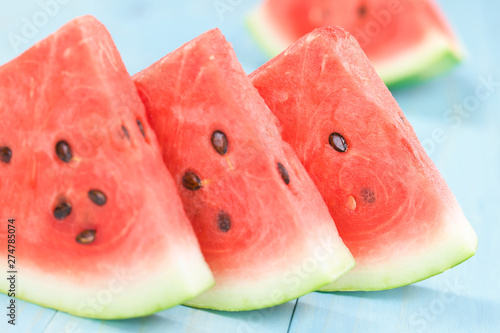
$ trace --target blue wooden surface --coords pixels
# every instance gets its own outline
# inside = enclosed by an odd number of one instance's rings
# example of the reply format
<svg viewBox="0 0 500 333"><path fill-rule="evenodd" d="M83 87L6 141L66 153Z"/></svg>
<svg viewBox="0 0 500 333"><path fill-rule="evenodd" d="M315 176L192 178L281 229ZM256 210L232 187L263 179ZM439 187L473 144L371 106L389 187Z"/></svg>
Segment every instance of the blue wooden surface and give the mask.
<svg viewBox="0 0 500 333"><path fill-rule="evenodd" d="M422 85L392 91L449 185L453 190L479 237L479 247L476 256L465 263L443 274L410 286L382 292L312 293L295 301L267 310L237 313L197 310L180 306L149 317L122 321L99 321L80 318L20 301L17 327L7 326L4 310L0 311L0 332L288 332L500 332L500 193L500 37L500 2L493 0L464 1L440 0L441 5L468 51L467 61L452 72ZM130 73L135 73L195 36L210 28L218 26L232 43L245 69L250 72L264 62L265 58L246 32L242 22L244 15L257 4L256 0L223 0L232 10L219 16L212 0L166 1L89 1L65 0L47 21L19 47L13 47L8 38L10 33L20 34L24 18L31 20L42 8L38 1L15 1L0 0L0 63L6 62L75 16L92 13L107 26L114 38ZM492 86L490 96L478 100L476 90L485 79L499 83ZM445 132L446 140L437 143L431 134L437 130ZM5 295L0 295L1 308L5 309L8 299ZM461 106L464 113L455 113Z"/></svg>

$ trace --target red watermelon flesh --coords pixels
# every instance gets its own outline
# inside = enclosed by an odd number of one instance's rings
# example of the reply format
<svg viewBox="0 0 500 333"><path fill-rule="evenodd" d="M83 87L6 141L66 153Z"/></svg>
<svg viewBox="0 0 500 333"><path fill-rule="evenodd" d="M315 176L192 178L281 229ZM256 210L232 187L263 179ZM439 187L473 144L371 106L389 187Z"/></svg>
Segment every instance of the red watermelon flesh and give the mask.
<svg viewBox="0 0 500 333"><path fill-rule="evenodd" d="M184 212L174 183L163 163L155 134L148 125L144 108L107 30L92 17L86 16L74 20L12 61L0 67L0 102L1 108L0 143L2 158L0 165L0 248L7 250L8 219L15 219L15 268L18 272L18 281L15 297L80 316L117 319L147 315L178 304L201 293L213 284L213 278L203 258L191 225ZM10 287L4 277L0 285L0 291L6 294Z"/></svg>
<svg viewBox="0 0 500 333"><path fill-rule="evenodd" d="M245 74L232 49L216 28L196 38L133 77L145 104L149 120L159 139L163 152L163 157L176 182L188 216L192 222L204 255L215 276L215 287L187 303L192 306L232 311L256 309L282 303L322 287L350 270L354 264L352 257L340 239L322 198L290 146L281 140L276 117L271 113Z"/></svg>
<svg viewBox="0 0 500 333"><path fill-rule="evenodd" d="M412 283L439 273L467 259L476 252L477 238L452 193L419 142L413 130L394 99L377 74L354 38L340 28L320 28L299 40L284 52L251 74L253 83L283 126L283 139L293 147L326 201L342 238L356 259L357 266L345 276L329 285L323 290L376 290L392 288Z"/></svg>
<svg viewBox="0 0 500 333"><path fill-rule="evenodd" d="M462 59L462 50L446 20L433 0L266 0L257 12L250 17L249 26L256 38L273 57L299 38L318 27L340 25L356 38L381 77L389 85L399 84L426 79L445 71Z"/></svg>

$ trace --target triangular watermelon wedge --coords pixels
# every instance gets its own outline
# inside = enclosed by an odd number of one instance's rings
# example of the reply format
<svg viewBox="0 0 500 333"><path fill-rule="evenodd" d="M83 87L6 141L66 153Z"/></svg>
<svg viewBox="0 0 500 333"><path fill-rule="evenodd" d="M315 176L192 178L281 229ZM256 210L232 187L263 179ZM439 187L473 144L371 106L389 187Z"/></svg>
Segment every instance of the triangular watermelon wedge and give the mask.
<svg viewBox="0 0 500 333"><path fill-rule="evenodd" d="M213 278L203 257L191 225L184 212L175 185L162 160L156 137L147 122L143 105L107 30L91 16L85 16L74 20L12 61L0 67L0 158L0 248L12 256L8 276L14 275L14 280L0 279L0 291L14 297L80 316L112 319L144 316L178 304L203 292L213 284Z"/></svg>
<svg viewBox="0 0 500 333"><path fill-rule="evenodd" d="M386 84L393 86L425 80L442 73L454 66L463 59L463 51L447 22L434 0L265 0L259 8L248 19L249 30L270 56L275 56L299 38L317 28L324 26L340 26L352 34L358 41L379 74Z"/></svg>
<svg viewBox="0 0 500 333"><path fill-rule="evenodd" d="M291 144L327 203L342 238L356 259L357 265L352 271L322 290L381 290L405 285L430 277L458 264L475 254L477 238L452 193L419 142L409 122L353 37L340 28L320 28L302 38L282 53L251 74L253 83L283 126L283 139Z"/></svg>
<svg viewBox="0 0 500 333"><path fill-rule="evenodd" d="M176 182L188 216L192 222L204 255L215 276L215 287L187 303L191 306L231 311L256 309L283 303L324 286L350 270L354 263L351 255L339 237L324 201L290 146L281 140L277 119L269 110L241 67L232 49L218 29L204 33L133 77L145 104L149 121L157 134L163 151L163 157Z"/></svg>

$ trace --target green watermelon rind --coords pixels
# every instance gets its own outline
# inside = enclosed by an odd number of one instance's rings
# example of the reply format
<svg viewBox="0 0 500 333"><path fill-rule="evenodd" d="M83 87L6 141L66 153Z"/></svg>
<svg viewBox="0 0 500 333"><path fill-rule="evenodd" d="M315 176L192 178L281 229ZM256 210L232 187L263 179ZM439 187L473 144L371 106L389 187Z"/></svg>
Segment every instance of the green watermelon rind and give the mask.
<svg viewBox="0 0 500 333"><path fill-rule="evenodd" d="M331 262L327 271L317 269L312 273L307 272L307 278L300 280L300 284L296 288L291 288L288 280L292 275L297 278L291 271L284 272L280 272L267 281L262 283L260 288L256 288L254 282L249 282L250 287L246 288L244 281L231 288L224 290L217 290L213 289L213 293L209 290L197 297L182 304L190 307L223 311L246 311L262 309L282 304L298 298L311 292L316 291L332 282L341 278L354 268L356 264L352 255L337 235L331 239L335 252L329 255L327 260ZM304 264L311 256L302 258ZM327 265L321 264L321 268ZM216 307L210 305L216 303ZM279 298L274 295L281 295ZM310 253L314 251L306 251Z"/></svg>
<svg viewBox="0 0 500 333"><path fill-rule="evenodd" d="M457 43L451 40L439 31L435 30L429 32L424 42L420 43L420 49L413 49L408 52L412 56L401 57L401 60L394 59L388 60L386 65L379 62L374 62L374 67L387 86L394 88L424 81L436 77L449 71L465 59L464 52Z"/></svg>
<svg viewBox="0 0 500 333"><path fill-rule="evenodd" d="M460 47L458 43L438 31L431 31L428 35L427 39L421 44L420 56L415 56L415 50L410 50L411 57L399 62L390 59L386 61L387 65L378 64L373 62L377 72L388 87L395 88L425 81L447 72L464 60L464 52ZM267 57L271 58L279 54L289 46L270 23L263 10L259 9L252 12L246 19L245 24L250 34L266 55Z"/></svg>
<svg viewBox="0 0 500 333"><path fill-rule="evenodd" d="M159 273L155 278L153 267L151 271L139 273L137 277L130 281L124 272L118 272L110 277L101 288L92 290L85 290L82 285L76 285L70 281L58 280L57 290L39 287L49 284L43 282L44 279L49 280L54 278L49 274L45 275L39 272L34 274L25 269L19 272L20 283L16 293L16 298L23 301L32 302L33 297L37 299L36 304L48 308L54 308L53 302L44 302L43 299L52 299L54 294L67 295L59 303L56 309L76 316L97 319L110 319L114 320L135 318L151 315L183 303L190 299L195 297L213 287L215 283L211 272L201 256L197 253L193 253L191 259L193 263L204 262L200 264L189 265L178 262L175 277L171 269L161 271L162 263L158 264ZM0 286L0 292L7 293L7 280L3 280ZM111 294L111 301L100 302L105 299ZM114 291L121 286L123 287L120 292Z"/></svg>
<svg viewBox="0 0 500 333"><path fill-rule="evenodd" d="M434 243L426 247L426 252L417 254L412 257L403 257L404 261L396 261L383 269L371 267L362 272L355 269L351 271L343 277L324 287L319 290L324 292L341 291L377 291L397 288L418 282L439 274L460 264L472 257L476 253L478 241L477 237L473 229L463 214L459 207L455 219L450 219L448 223L448 228L440 234L440 236L434 238Z"/></svg>
<svg viewBox="0 0 500 333"><path fill-rule="evenodd" d="M245 21L245 25L251 35L260 47L264 52L266 56L270 58L274 57L282 52L288 45L288 43L284 42L282 38L277 34L272 26L268 24L268 20L264 19L265 18L265 14L261 8L257 10L254 10L251 14L246 17ZM265 37L273 34L276 36L270 37Z"/></svg>

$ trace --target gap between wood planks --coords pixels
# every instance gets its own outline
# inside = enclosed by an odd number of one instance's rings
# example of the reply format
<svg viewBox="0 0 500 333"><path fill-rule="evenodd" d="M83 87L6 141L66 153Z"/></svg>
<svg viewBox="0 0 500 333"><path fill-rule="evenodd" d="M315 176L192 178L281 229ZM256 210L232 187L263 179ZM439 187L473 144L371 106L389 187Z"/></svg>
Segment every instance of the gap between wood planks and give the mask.
<svg viewBox="0 0 500 333"><path fill-rule="evenodd" d="M52 321L55 317L56 313L59 312L59 311L51 309L44 309L43 311L51 310L53 311L51 316L49 320L47 322L43 328L40 332L45 332L48 328Z"/></svg>
<svg viewBox="0 0 500 333"><path fill-rule="evenodd" d="M287 331L287 333L291 332L290 331L294 316L297 305L299 301L299 298L295 300L294 308L293 309L290 319L289 325Z"/></svg>

